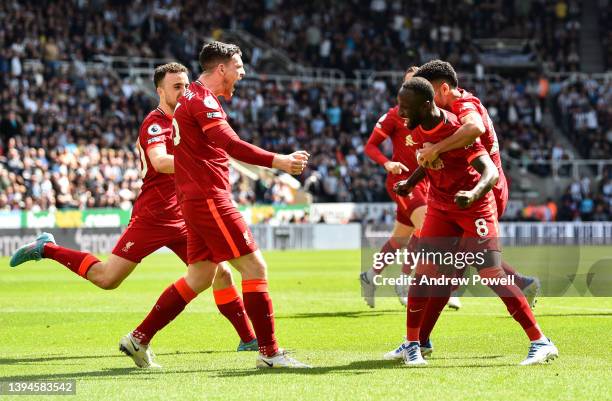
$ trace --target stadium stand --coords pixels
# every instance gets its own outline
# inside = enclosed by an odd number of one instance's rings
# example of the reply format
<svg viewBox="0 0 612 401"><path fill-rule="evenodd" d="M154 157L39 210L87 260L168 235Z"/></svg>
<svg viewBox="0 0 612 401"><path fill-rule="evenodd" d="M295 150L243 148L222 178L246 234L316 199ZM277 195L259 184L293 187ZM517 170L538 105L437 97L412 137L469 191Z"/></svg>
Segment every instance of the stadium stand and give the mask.
<svg viewBox="0 0 612 401"><path fill-rule="evenodd" d="M42 210L57 208L111 207L129 208L139 189L139 157L134 146L139 123L156 102L128 78L94 64L100 55L178 59L190 66L203 39L220 37L229 29L243 29L282 51L300 65L336 68L350 76L354 70L398 70L434 57L443 57L461 67L493 62L496 51L485 38L498 37L506 52L519 42L521 49L509 58L540 63L545 71L576 71L579 67L580 1L459 3L452 16L444 14L445 2L374 0L361 7L362 2L233 2L231 7L215 7L216 1L210 1L205 14L199 1L165 2L163 9L152 3L93 2L89 4L74 1L38 2L5 2L0 5L0 209ZM233 125L243 138L280 153L304 147L313 154L310 165L300 180L315 202L387 202L382 168L371 163L363 153L363 146L376 120L394 102L396 83L381 81L372 86L361 86L348 82L337 85L259 80L243 81L227 109ZM463 86L481 96L495 122L505 157L527 165L530 173L550 178L554 161L577 159L609 159L611 142L610 83L581 78L549 81L533 73L507 79L461 78ZM559 203L559 219L609 219L612 202L610 168L591 180L590 189L563 195ZM293 195L281 180L273 178L252 181L234 170L232 177L235 199L240 204L264 203L291 204ZM559 142L542 120L552 105L558 122L579 154ZM262 48L249 48L248 65L259 72L264 71ZM328 5L325 15L312 12L314 5ZM202 25L210 28L207 33L195 29ZM265 18L253 10L266 9Z"/></svg>

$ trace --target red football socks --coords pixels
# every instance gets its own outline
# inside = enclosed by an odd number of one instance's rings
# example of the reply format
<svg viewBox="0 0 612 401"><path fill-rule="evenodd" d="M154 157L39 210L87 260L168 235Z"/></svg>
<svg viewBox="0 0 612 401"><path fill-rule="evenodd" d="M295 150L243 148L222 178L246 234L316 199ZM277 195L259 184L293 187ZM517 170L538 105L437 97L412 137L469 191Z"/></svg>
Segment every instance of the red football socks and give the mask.
<svg viewBox="0 0 612 401"><path fill-rule="evenodd" d="M506 275L515 277L514 281L517 286L522 289L524 288L525 284L523 280L523 276L519 273L510 265L506 262L502 260L502 266L501 266Z"/></svg>
<svg viewBox="0 0 612 401"><path fill-rule="evenodd" d="M182 312L188 303L198 295L187 284L184 278L181 278L165 290L161 295L152 309L142 323L132 332L132 336L138 340L142 345L147 345L156 333L167 325Z"/></svg>
<svg viewBox="0 0 612 401"><path fill-rule="evenodd" d="M534 341L544 336L537 324L534 316L524 295L516 285L491 285L490 288L499 296L506 306L509 313L521 326L531 341ZM484 278L505 277L505 274L501 268L492 267L479 270L479 275Z"/></svg>
<svg viewBox="0 0 612 401"><path fill-rule="evenodd" d="M230 322L234 327L243 342L246 343L255 339L255 335L252 329L242 300L235 286L231 286L223 289L213 291L215 302L219 310Z"/></svg>
<svg viewBox="0 0 612 401"><path fill-rule="evenodd" d="M279 351L274 332L275 326L272 303L268 291L267 280L262 279L243 280L242 285L244 304L247 313L253 325L257 338L259 346L259 352L266 356L273 356Z"/></svg>
<svg viewBox="0 0 612 401"><path fill-rule="evenodd" d="M409 342L419 342L420 330L422 324L425 311L428 301L428 290L427 286L419 284L421 277L418 273L415 277L415 283L409 287L408 298L408 304L406 309L407 313L407 317L406 321L407 327L407 335L406 337Z"/></svg>
<svg viewBox="0 0 612 401"><path fill-rule="evenodd" d="M65 248L52 243L45 243L43 250L43 257L55 260L83 278L87 278L87 272L94 264L101 262L96 257L88 253Z"/></svg>
<svg viewBox="0 0 612 401"><path fill-rule="evenodd" d="M429 338L437 322L437 321L446 305L448 302L449 296L443 296L441 294L429 298L426 306L424 315L419 334L419 340L421 344L424 344Z"/></svg>

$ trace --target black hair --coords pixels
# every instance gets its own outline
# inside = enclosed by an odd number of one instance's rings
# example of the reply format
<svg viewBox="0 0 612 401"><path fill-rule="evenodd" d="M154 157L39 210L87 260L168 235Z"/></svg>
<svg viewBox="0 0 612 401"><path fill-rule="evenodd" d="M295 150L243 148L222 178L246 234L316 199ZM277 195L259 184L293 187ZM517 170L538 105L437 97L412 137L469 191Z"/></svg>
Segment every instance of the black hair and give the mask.
<svg viewBox="0 0 612 401"><path fill-rule="evenodd" d="M204 45L199 54L199 63L203 71L207 72L213 69L220 63L227 63L235 54L242 55L240 48L236 45L215 41L213 41Z"/></svg>
<svg viewBox="0 0 612 401"><path fill-rule="evenodd" d="M422 65L417 71L414 76L424 78L431 82L438 80L442 80L451 86L451 88L456 88L458 85L458 81L456 72L450 63L442 60L432 60Z"/></svg>
<svg viewBox="0 0 612 401"><path fill-rule="evenodd" d="M414 77L409 80L403 83L399 93L409 90L419 98L420 102L430 101L433 102L434 100L434 91L433 87L429 81L421 77Z"/></svg>

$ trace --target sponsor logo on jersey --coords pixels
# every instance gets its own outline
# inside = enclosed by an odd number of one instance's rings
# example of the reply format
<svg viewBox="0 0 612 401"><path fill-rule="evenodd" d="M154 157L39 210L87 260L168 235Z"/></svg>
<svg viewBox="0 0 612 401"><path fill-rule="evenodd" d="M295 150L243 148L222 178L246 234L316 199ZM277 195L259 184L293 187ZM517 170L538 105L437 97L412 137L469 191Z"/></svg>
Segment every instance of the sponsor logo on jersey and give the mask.
<svg viewBox="0 0 612 401"><path fill-rule="evenodd" d="M164 137L158 136L156 137L154 137L147 140L147 144L149 145L153 143L157 143L164 142Z"/></svg>
<svg viewBox="0 0 612 401"><path fill-rule="evenodd" d="M217 111L218 112L211 112L207 113L207 118L211 119L214 118L221 118L223 117L221 112Z"/></svg>
<svg viewBox="0 0 612 401"><path fill-rule="evenodd" d="M209 95L204 98L203 102L206 107L217 110L219 107L217 102L213 96L211 95Z"/></svg>
<svg viewBox="0 0 612 401"><path fill-rule="evenodd" d="M125 245L122 249L123 252L125 253L129 252L129 250L134 244L134 242L130 241L125 244Z"/></svg>
<svg viewBox="0 0 612 401"><path fill-rule="evenodd" d="M249 236L249 231L248 229L243 232L243 236L245 240L247 246L251 244L252 241L250 235Z"/></svg>
<svg viewBox="0 0 612 401"><path fill-rule="evenodd" d="M160 125L156 124L153 124L149 126L147 130L148 134L152 136L160 135L162 133L162 129Z"/></svg>
<svg viewBox="0 0 612 401"><path fill-rule="evenodd" d="M412 135L407 135L405 139L405 145L408 146L412 146L416 145L416 142L413 140Z"/></svg>

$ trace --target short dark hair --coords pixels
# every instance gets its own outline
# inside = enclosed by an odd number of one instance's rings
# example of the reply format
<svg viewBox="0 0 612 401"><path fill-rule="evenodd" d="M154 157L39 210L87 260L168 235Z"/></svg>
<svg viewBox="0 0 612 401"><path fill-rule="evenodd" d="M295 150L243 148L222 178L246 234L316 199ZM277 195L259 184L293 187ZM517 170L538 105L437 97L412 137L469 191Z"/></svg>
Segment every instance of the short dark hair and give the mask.
<svg viewBox="0 0 612 401"><path fill-rule="evenodd" d="M405 75L411 73L416 73L418 71L419 67L415 66L411 66L407 68L404 74Z"/></svg>
<svg viewBox="0 0 612 401"><path fill-rule="evenodd" d="M422 65L418 70L414 76L424 78L431 82L438 80L442 80L455 89L458 85L458 81L456 72L450 63L442 60L432 60Z"/></svg>
<svg viewBox="0 0 612 401"><path fill-rule="evenodd" d="M155 68L153 78L154 84L157 89L165 77L169 73L179 73L183 72L187 73L188 72L187 68L183 65L175 62L165 64L161 65Z"/></svg>
<svg viewBox="0 0 612 401"><path fill-rule="evenodd" d="M217 41L212 41L212 42L204 44L199 54L199 64L204 72L208 72L220 63L226 63L236 54L240 56L243 54L237 45L225 43Z"/></svg>
<svg viewBox="0 0 612 401"><path fill-rule="evenodd" d="M429 81L421 77L414 77L409 80L403 83L400 92L404 92L408 90L412 91L415 95L419 97L419 100L423 102L428 101L434 101L434 91L433 87Z"/></svg>

